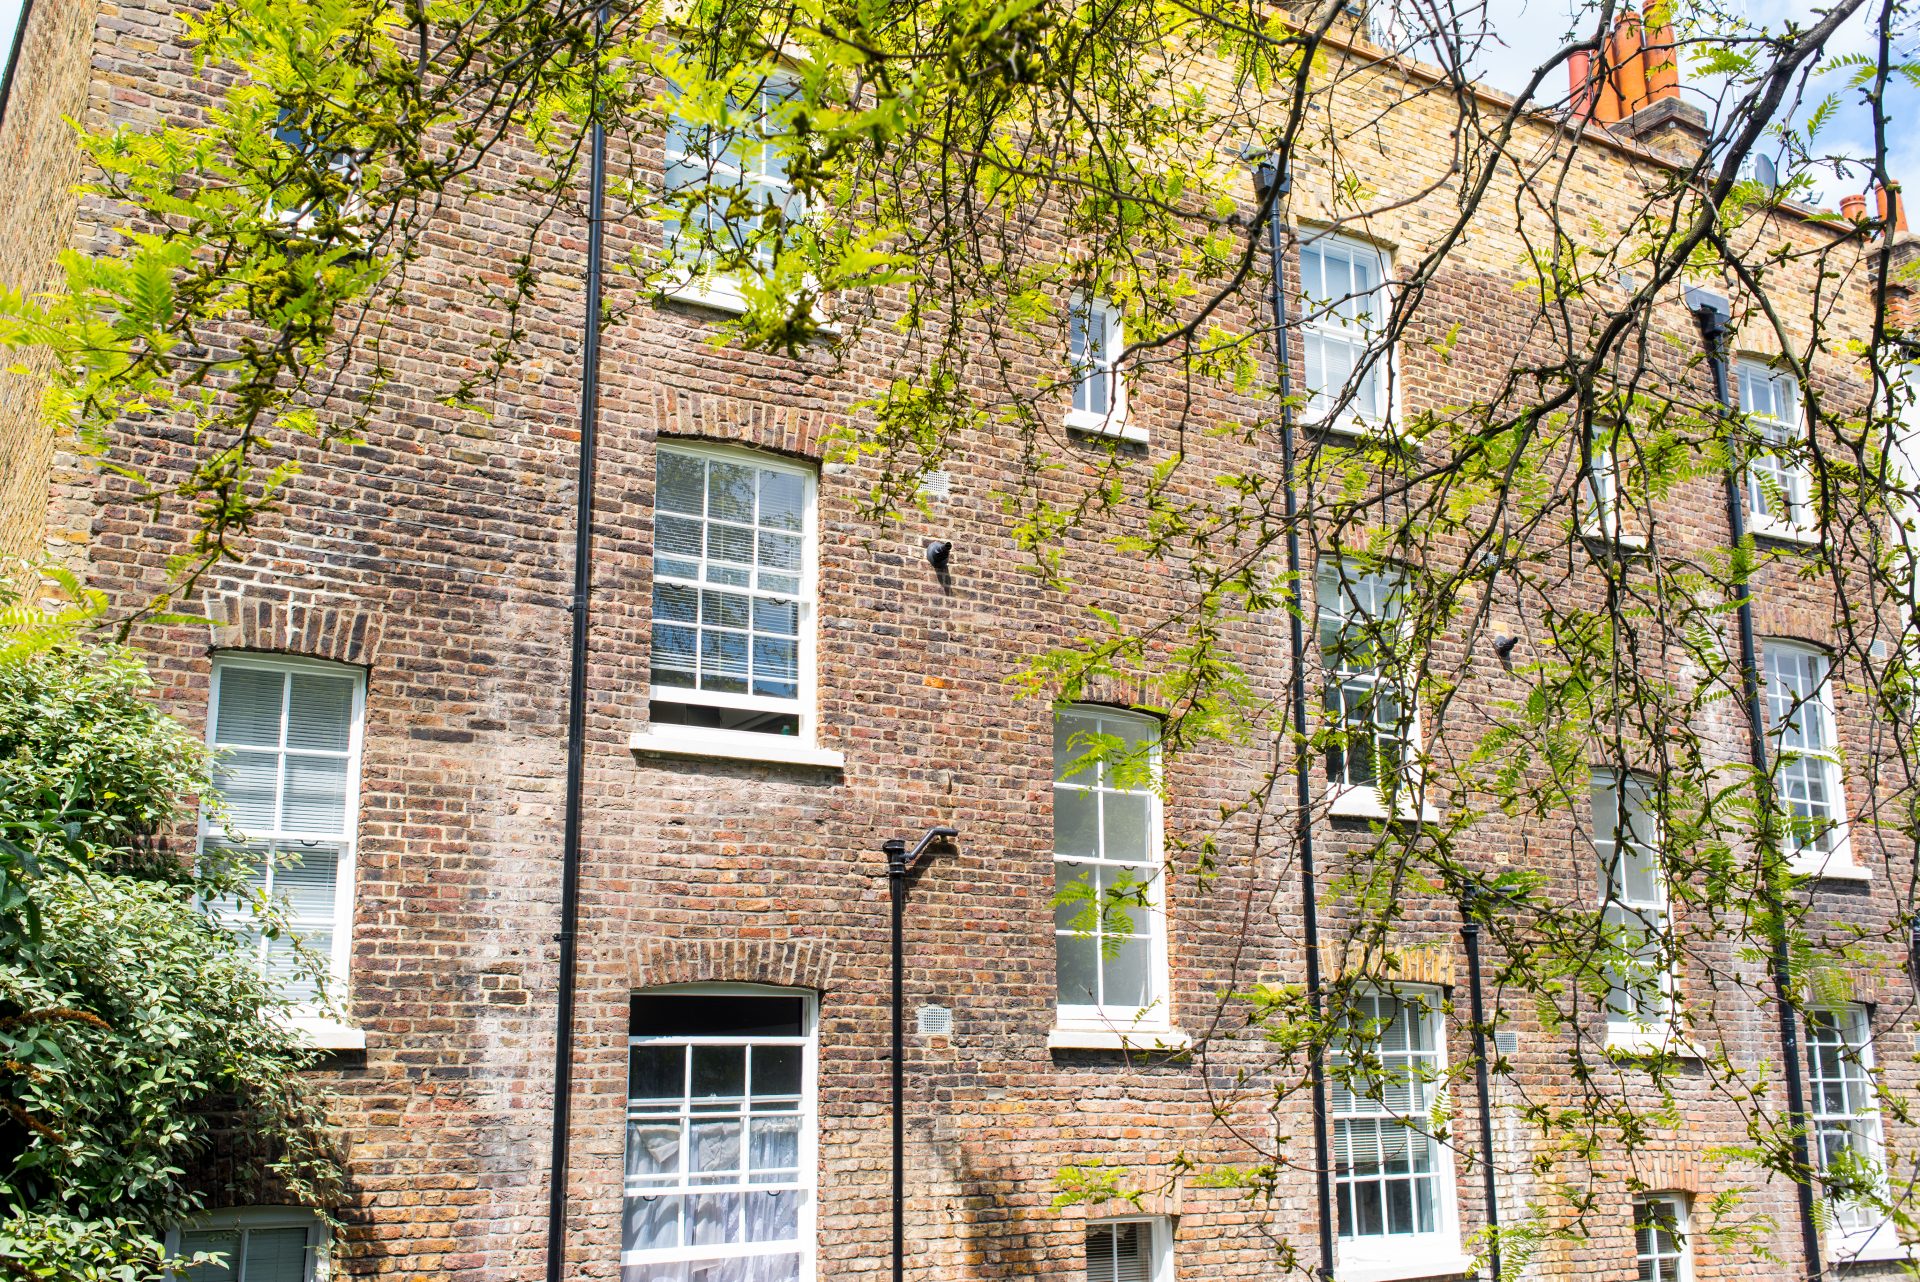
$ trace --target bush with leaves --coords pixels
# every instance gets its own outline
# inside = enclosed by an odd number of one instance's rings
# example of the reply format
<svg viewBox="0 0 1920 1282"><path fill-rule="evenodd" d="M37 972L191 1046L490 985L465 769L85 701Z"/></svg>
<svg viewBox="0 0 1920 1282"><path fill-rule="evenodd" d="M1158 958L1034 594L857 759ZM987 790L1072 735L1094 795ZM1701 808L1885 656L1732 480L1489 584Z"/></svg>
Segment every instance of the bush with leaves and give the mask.
<svg viewBox="0 0 1920 1282"><path fill-rule="evenodd" d="M279 930L270 906L236 898L233 868L175 845L209 783L206 747L149 700L142 664L124 650L88 647L69 638L52 645L0 647L0 824L12 864L11 901L0 918L0 1205L0 1256L10 1277L131 1280L158 1276L166 1229L227 1198L264 1196L327 1208L338 1182L322 1101L299 1075L311 1057L288 1032L285 997L262 975L248 943L205 911L216 896L260 913L259 930Z"/></svg>

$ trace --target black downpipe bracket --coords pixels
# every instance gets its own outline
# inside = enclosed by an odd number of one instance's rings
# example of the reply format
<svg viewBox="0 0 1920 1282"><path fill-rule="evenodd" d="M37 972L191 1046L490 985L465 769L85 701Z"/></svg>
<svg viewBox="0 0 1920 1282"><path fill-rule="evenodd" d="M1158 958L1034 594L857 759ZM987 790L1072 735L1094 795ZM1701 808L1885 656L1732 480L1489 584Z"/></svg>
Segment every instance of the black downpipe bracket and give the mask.
<svg viewBox="0 0 1920 1282"><path fill-rule="evenodd" d="M1491 1282L1501 1282L1502 1272L1498 1233L1499 1223L1497 1176L1494 1165L1494 1137L1480 948L1481 927L1478 918L1480 894L1471 883L1462 899L1462 934L1467 960L1473 1047L1476 1069L1482 1172L1489 1236L1489 1265Z"/></svg>
<svg viewBox="0 0 1920 1282"><path fill-rule="evenodd" d="M1284 159L1269 158L1254 168L1255 193L1267 223L1271 274L1281 431L1281 459L1290 603L1291 709L1296 744L1295 765L1307 993L1312 1016L1317 1026L1324 1017L1314 852L1303 616L1304 609L1295 476L1294 423L1291 389L1283 230L1279 216L1279 198L1290 189L1290 174ZM1333 1218L1324 1054L1316 1035L1310 1053L1320 1274L1324 1282L1333 1279L1336 1229Z"/></svg>
<svg viewBox="0 0 1920 1282"><path fill-rule="evenodd" d="M590 129L590 195L585 289L579 463L572 595L568 608L572 620L563 841L562 894L555 1046L546 1277L549 1282L561 1282L564 1276L573 1036L575 1001L584 773L588 631L592 582L591 561L601 337L603 228L606 179L606 136L598 111L596 72L594 117ZM607 14L603 5L594 17L594 54L598 58Z"/></svg>
<svg viewBox="0 0 1920 1282"><path fill-rule="evenodd" d="M1786 925L1786 907L1775 892L1771 868L1763 868L1771 917L1771 964L1778 1011L1790 1127L1796 1164L1800 1173L1811 1170L1797 1013L1794 1005ZM1752 761L1761 785L1761 859L1766 862L1776 855L1774 807L1753 620L1752 592L1736 558L1733 589L1738 598L1737 628ZM1725 348L1727 303L1702 290L1687 289L1687 302L1701 330L1720 414L1729 420L1733 413ZM1812 1187L1806 1179L1795 1178L1807 1279L1819 1282L1825 1273ZM1737 465L1730 463L1725 479L1729 532L1735 549L1746 540L1745 503Z"/></svg>
<svg viewBox="0 0 1920 1282"><path fill-rule="evenodd" d="M951 827L930 827L910 854L903 839L889 839L883 843L889 881L891 929L891 1106L892 1174L891 1193L892 1279L899 1282L904 1278L905 1155L904 1150L904 1050L904 917L910 873L934 844L952 842L959 834Z"/></svg>

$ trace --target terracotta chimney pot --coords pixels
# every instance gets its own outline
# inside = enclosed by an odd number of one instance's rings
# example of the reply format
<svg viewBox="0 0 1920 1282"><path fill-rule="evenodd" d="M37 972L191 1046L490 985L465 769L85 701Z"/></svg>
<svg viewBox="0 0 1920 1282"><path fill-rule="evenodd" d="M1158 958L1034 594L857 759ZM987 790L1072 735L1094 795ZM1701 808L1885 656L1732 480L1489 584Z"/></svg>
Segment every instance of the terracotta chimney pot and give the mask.
<svg viewBox="0 0 1920 1282"><path fill-rule="evenodd" d="M1569 108L1571 115L1576 119L1585 119L1593 115L1594 101L1594 87L1592 81L1592 55L1584 50L1569 55L1568 70L1570 91Z"/></svg>
<svg viewBox="0 0 1920 1282"><path fill-rule="evenodd" d="M1609 42L1609 61L1625 117L1647 103L1648 91L1646 68L1643 58L1640 17L1630 6L1622 13Z"/></svg>
<svg viewBox="0 0 1920 1282"><path fill-rule="evenodd" d="M1849 221L1857 223L1866 221L1866 197L1860 194L1850 194L1842 197L1840 201L1840 214Z"/></svg>
<svg viewBox="0 0 1920 1282"><path fill-rule="evenodd" d="M1646 68L1649 102L1676 96L1679 91L1679 72L1672 25L1664 24L1649 33L1643 56Z"/></svg>
<svg viewBox="0 0 1920 1282"><path fill-rule="evenodd" d="M1905 204L1899 183L1893 182L1884 187L1875 187L1876 216L1883 223L1891 222L1891 230L1897 234L1908 230ZM1889 204L1892 208L1890 217Z"/></svg>

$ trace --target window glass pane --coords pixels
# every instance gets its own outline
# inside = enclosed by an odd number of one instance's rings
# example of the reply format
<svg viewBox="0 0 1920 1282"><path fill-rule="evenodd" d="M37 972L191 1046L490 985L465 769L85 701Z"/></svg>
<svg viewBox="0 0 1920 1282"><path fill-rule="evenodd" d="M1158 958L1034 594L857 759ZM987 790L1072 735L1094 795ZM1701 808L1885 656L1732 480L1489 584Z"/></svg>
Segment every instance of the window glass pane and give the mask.
<svg viewBox="0 0 1920 1282"><path fill-rule="evenodd" d="M801 476L788 471L769 469L760 472L760 522L763 527L798 532L804 528L805 483Z"/></svg>
<svg viewBox="0 0 1920 1282"><path fill-rule="evenodd" d="M1152 797L1142 794L1109 793L1102 798L1101 832L1102 850L1105 858L1133 862L1146 862L1153 856L1150 823L1152 812Z"/></svg>
<svg viewBox="0 0 1920 1282"><path fill-rule="evenodd" d="M185 1259L199 1253L218 1254L221 1258L216 1262L209 1262L183 1270L181 1276L189 1282L237 1282L238 1256L240 1245L239 1233L233 1231L191 1231L180 1234L179 1254Z"/></svg>
<svg viewBox="0 0 1920 1282"><path fill-rule="evenodd" d="M662 449L658 455L657 503L662 512L680 513L698 517L704 510L705 464L701 459L675 451Z"/></svg>
<svg viewBox="0 0 1920 1282"><path fill-rule="evenodd" d="M299 1227L252 1229L247 1234L245 1272L242 1282L304 1282L306 1275L307 1249L307 1229Z"/></svg>
<svg viewBox="0 0 1920 1282"><path fill-rule="evenodd" d="M695 1046L692 1055L692 1093L695 1098L723 1096L738 1096L745 1093L745 1050L741 1047L711 1046Z"/></svg>
<svg viewBox="0 0 1920 1282"><path fill-rule="evenodd" d="M280 743L285 675L282 671L229 664L221 668L214 734L215 743L277 747Z"/></svg>
<svg viewBox="0 0 1920 1282"><path fill-rule="evenodd" d="M346 799L349 763L344 757L313 757L289 753L285 759L285 792L280 826L284 832L344 834L346 827Z"/></svg>
<svg viewBox="0 0 1920 1282"><path fill-rule="evenodd" d="M1094 791L1061 786L1054 791L1054 811L1055 852L1059 857L1090 858L1098 854L1099 832L1098 819L1099 797Z"/></svg>
<svg viewBox="0 0 1920 1282"><path fill-rule="evenodd" d="M748 1039L758 1037L798 1037L804 1035L802 998L781 996L721 996L668 993L645 993L634 996L630 1008L631 1035L639 1037L724 1037Z"/></svg>
<svg viewBox="0 0 1920 1282"><path fill-rule="evenodd" d="M710 519L749 523L754 519L757 478L756 469L740 463L714 460L709 463L708 514Z"/></svg>
<svg viewBox="0 0 1920 1282"><path fill-rule="evenodd" d="M1119 1009L1138 1009L1148 1005L1150 997L1149 979L1150 941L1142 938L1129 938L1116 941L1107 941L1111 954L1102 958L1104 974L1102 1004Z"/></svg>
<svg viewBox="0 0 1920 1282"><path fill-rule="evenodd" d="M1057 1000L1062 1005L1099 1005L1098 962L1099 944L1097 939L1085 935L1067 934L1056 936L1057 954L1056 974L1057 982Z"/></svg>
<svg viewBox="0 0 1920 1282"><path fill-rule="evenodd" d="M297 921L303 923L328 923L333 917L339 850L332 847L317 846L306 848L282 848L276 855L276 865L273 871L273 894Z"/></svg>
<svg viewBox="0 0 1920 1282"><path fill-rule="evenodd" d="M349 749L356 681L351 678L295 672L291 676L286 747L314 751L345 752Z"/></svg>
<svg viewBox="0 0 1920 1282"><path fill-rule="evenodd" d="M230 825L251 836L271 835L277 829L280 756L276 753L226 750L213 773Z"/></svg>
<svg viewBox="0 0 1920 1282"><path fill-rule="evenodd" d="M686 1050L678 1046L635 1046L630 1053L629 1097L637 1099L677 1098L685 1091Z"/></svg>

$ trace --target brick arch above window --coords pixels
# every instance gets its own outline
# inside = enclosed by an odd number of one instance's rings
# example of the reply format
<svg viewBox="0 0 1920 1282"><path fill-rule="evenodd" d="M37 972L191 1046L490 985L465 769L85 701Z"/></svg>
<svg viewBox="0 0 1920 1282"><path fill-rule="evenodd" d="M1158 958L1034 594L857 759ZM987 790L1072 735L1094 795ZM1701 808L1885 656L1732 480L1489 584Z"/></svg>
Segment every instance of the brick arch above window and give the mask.
<svg viewBox="0 0 1920 1282"><path fill-rule="evenodd" d="M1160 720L1153 714L1141 710L1146 702L1146 688L1140 680L1111 673L1094 673L1087 678L1072 703L1134 713Z"/></svg>
<svg viewBox="0 0 1920 1282"><path fill-rule="evenodd" d="M276 653L370 667L376 663L383 628L378 614L347 597L276 597L232 594L210 598L204 606L207 616L217 621L211 632L211 649Z"/></svg>
<svg viewBox="0 0 1920 1282"><path fill-rule="evenodd" d="M831 418L825 411L785 404L750 401L733 394L720 396L663 387L656 394L654 425L660 440L739 445L816 463L824 459Z"/></svg>
<svg viewBox="0 0 1920 1282"><path fill-rule="evenodd" d="M755 984L824 992L830 989L839 964L839 949L820 939L758 940L682 940L644 942L629 953L629 985L635 990L694 983Z"/></svg>
<svg viewBox="0 0 1920 1282"><path fill-rule="evenodd" d="M1667 1195L1694 1196L1702 1189L1703 1183L1698 1158L1690 1152L1643 1152L1632 1157L1629 1174L1636 1186L1650 1196Z"/></svg>

